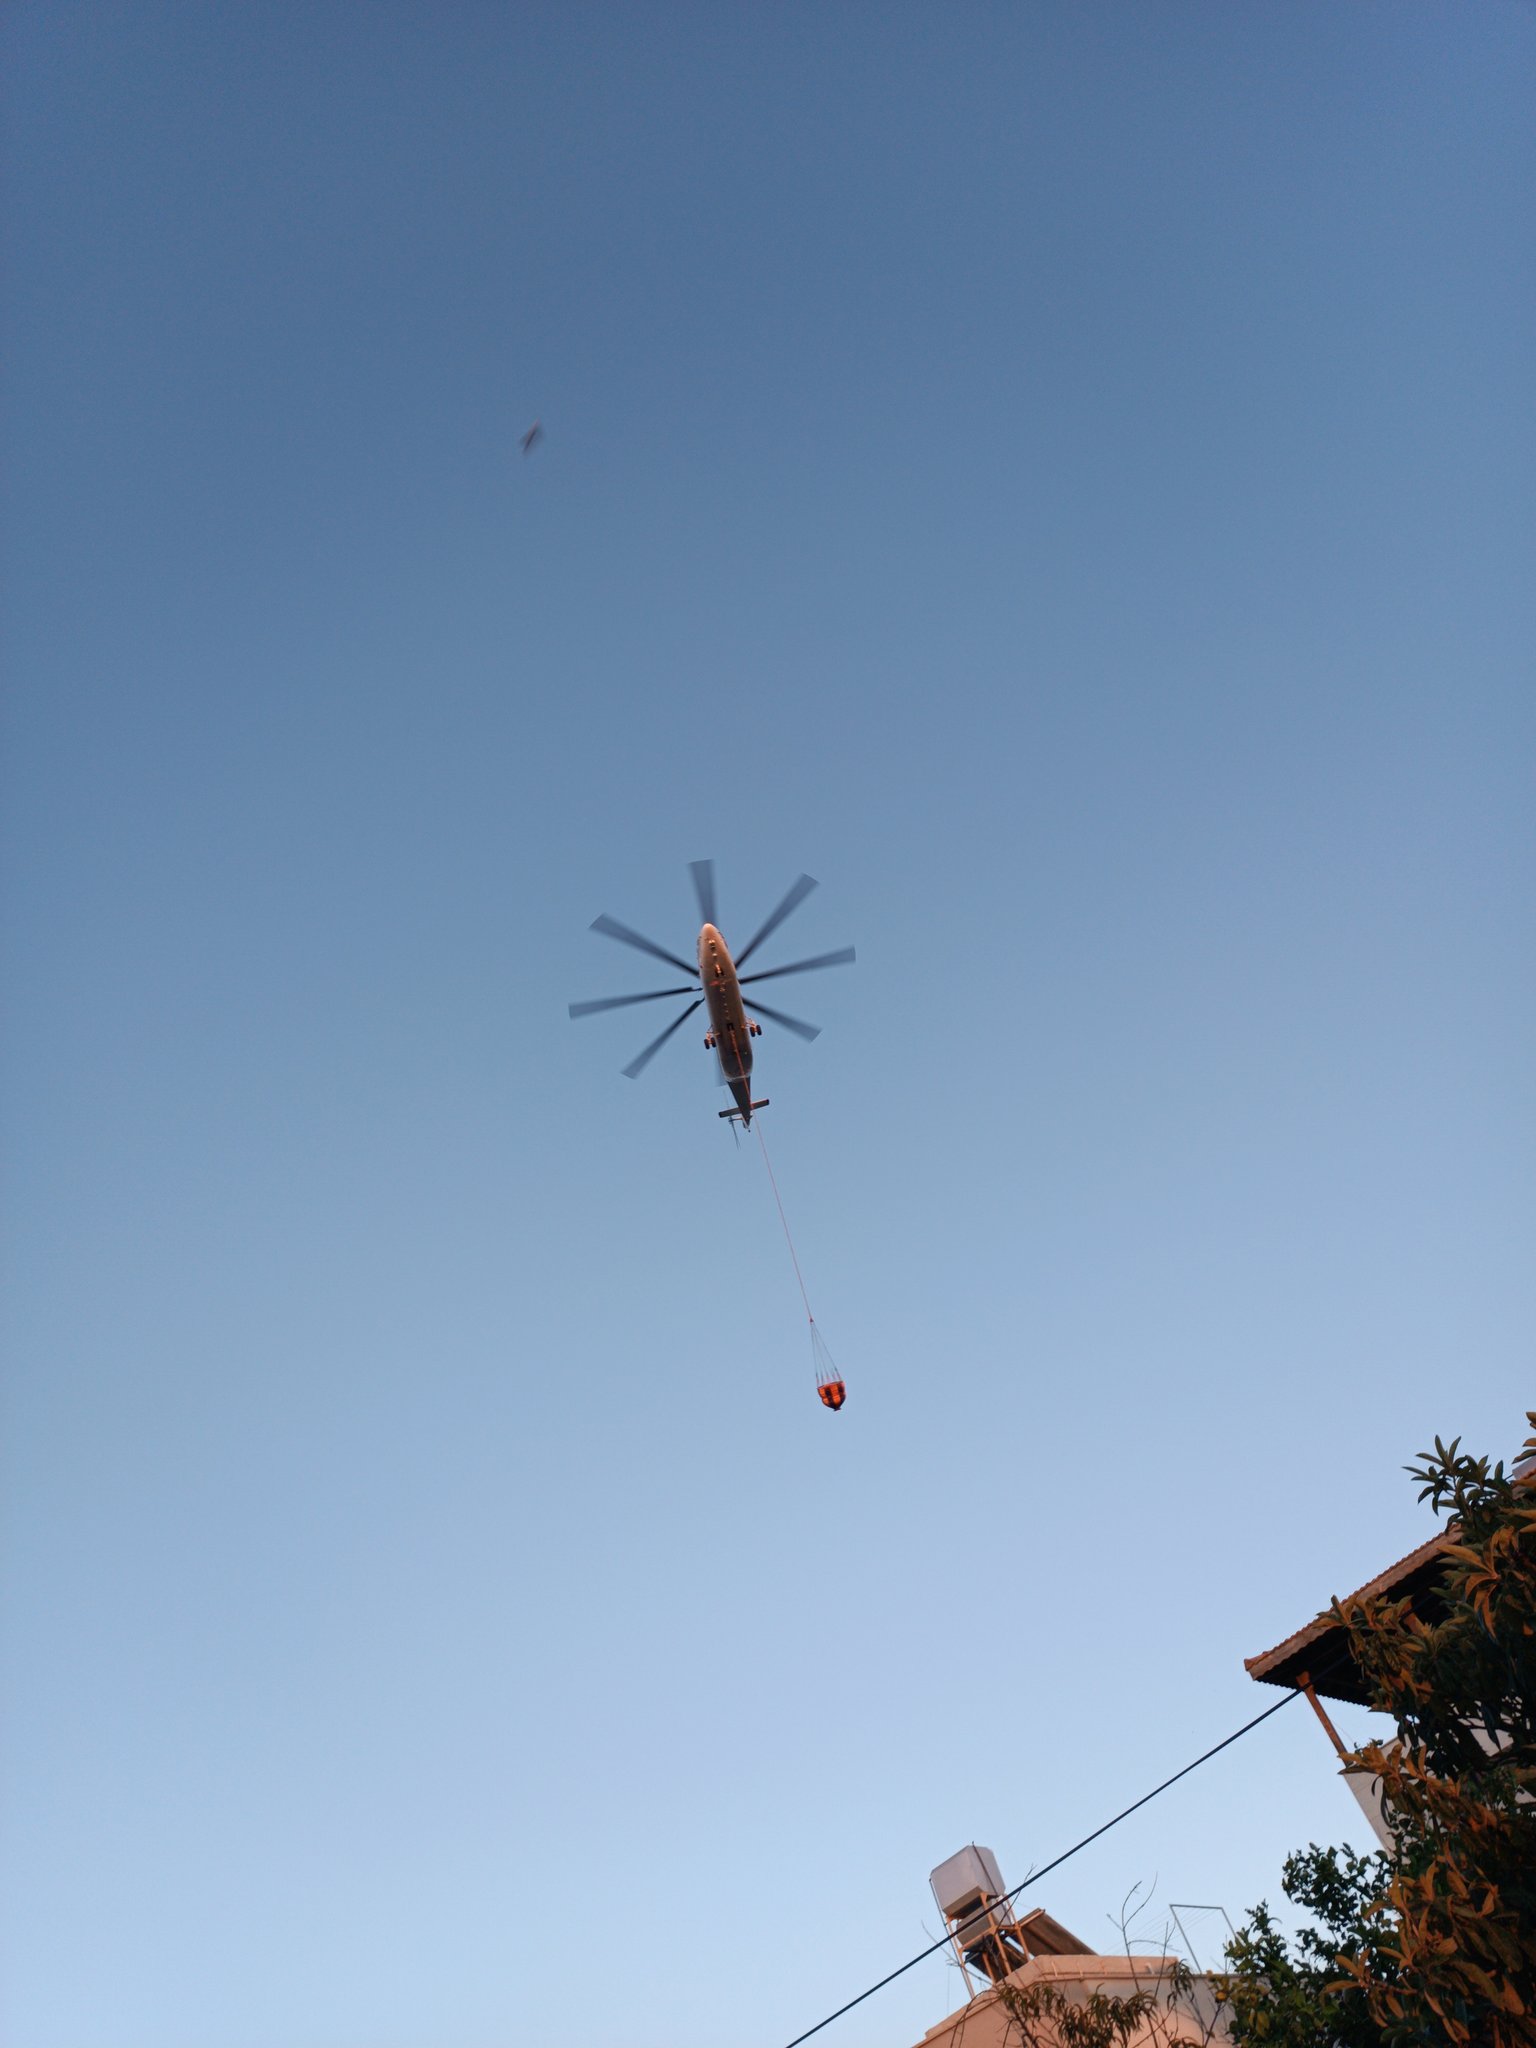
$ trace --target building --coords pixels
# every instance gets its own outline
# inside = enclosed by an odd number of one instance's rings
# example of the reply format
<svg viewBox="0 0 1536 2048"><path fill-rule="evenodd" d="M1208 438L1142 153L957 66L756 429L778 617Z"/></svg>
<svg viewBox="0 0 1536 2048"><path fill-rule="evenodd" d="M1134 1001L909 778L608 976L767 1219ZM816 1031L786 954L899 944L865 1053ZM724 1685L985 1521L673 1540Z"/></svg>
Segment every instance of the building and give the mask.
<svg viewBox="0 0 1536 2048"><path fill-rule="evenodd" d="M1145 2025L1132 2035L1125 2048L1169 2048L1172 2041L1209 2043L1225 2034L1207 1979L1193 1974L1180 1986L1180 1967L1171 1954L1098 1954L1041 1908L1016 1918L991 1851L972 1844L936 1868L930 1880L970 1995L968 2002L925 2034L919 2048L1019 2048L1021 2033L1008 1996L1036 1988L1079 2005L1098 1991L1122 1999L1150 1991L1154 2000ZM1038 2028L1042 2040L1052 2036L1048 2014Z"/></svg>
<svg viewBox="0 0 1536 2048"><path fill-rule="evenodd" d="M1390 1823L1383 1810L1379 1781L1370 1773L1350 1767L1350 1751L1322 1703L1323 1699L1369 1708L1372 1704L1370 1684L1351 1653L1348 1636L1330 1614L1324 1611L1270 1650L1245 1659L1245 1668L1256 1681L1303 1692L1341 1762L1341 1774L1383 1848L1392 1846ZM1413 1614L1430 1626L1442 1619L1447 1609L1440 1588L1446 1549L1460 1538L1459 1525L1455 1521L1348 1597L1352 1600L1377 1597L1409 1602ZM1536 1455L1517 1460L1512 1475L1517 1486L1536 1486ZM1479 1733L1479 1738L1492 1753L1498 1739Z"/></svg>

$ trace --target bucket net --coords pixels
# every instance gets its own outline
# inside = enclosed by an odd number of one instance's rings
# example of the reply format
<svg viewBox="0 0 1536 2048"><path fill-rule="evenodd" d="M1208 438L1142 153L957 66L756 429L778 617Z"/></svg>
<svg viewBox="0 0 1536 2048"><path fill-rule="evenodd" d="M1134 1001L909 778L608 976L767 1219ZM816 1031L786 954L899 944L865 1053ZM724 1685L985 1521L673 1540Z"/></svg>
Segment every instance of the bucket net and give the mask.
<svg viewBox="0 0 1536 2048"><path fill-rule="evenodd" d="M835 1412L843 1406L846 1398L845 1384L812 1317L809 1321L813 1362L816 1378L818 1397L826 1408Z"/></svg>

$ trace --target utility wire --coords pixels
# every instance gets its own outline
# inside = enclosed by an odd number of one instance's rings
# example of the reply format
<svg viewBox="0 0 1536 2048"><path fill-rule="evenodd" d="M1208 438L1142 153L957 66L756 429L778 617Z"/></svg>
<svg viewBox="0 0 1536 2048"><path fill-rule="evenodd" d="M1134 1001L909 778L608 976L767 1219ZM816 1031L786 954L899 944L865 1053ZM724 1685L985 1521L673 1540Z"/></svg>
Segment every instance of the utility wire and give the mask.
<svg viewBox="0 0 1536 2048"><path fill-rule="evenodd" d="M1298 1695L1288 1690L1283 1697L1083 1838L1004 1895L1003 1902L1011 1903L1021 1892L1055 1870L1107 1832L1269 1718ZM785 2048L797 2048L936 1952L950 1945L951 1936L946 1934L788 2043Z"/></svg>

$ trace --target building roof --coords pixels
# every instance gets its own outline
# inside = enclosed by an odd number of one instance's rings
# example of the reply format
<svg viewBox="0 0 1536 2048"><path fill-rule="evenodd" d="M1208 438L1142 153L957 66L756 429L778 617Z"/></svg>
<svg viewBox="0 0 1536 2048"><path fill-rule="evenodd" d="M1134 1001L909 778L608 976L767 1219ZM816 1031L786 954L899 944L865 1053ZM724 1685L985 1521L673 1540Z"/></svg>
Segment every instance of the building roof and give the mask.
<svg viewBox="0 0 1536 2048"><path fill-rule="evenodd" d="M1173 1956L1103 1955L1084 1950L1080 1953L1035 1955L1008 1976L1005 1983L1020 1990L1042 1983L1058 1988L1073 2005L1079 1998L1100 1991L1122 1998L1144 1991L1162 1994L1158 2010L1146 2016L1131 2035L1127 2048L1163 2048L1170 2031L1164 2000L1170 1995L1175 1964ZM926 2032L917 2048L1018 2048L1018 2030L995 1986L989 1985ZM1221 2048L1227 2029L1202 1978L1187 1996L1191 2019L1202 2022L1209 2019L1212 2048ZM1047 2016L1040 2027L1041 2041L1063 2048L1057 2025Z"/></svg>
<svg viewBox="0 0 1536 2048"><path fill-rule="evenodd" d="M1372 1703L1368 1681L1351 1655L1347 1637L1332 1616L1325 1611L1271 1650L1245 1659L1245 1667L1254 1679L1296 1690L1307 1684L1329 1698L1369 1707ZM1443 1551L1459 1533L1453 1523L1349 1596L1350 1600L1383 1596L1411 1601L1415 1612L1427 1621L1438 1620L1444 1609L1438 1591Z"/></svg>
<svg viewBox="0 0 1536 2048"><path fill-rule="evenodd" d="M1308 1684L1316 1694L1366 1707L1373 1705L1369 1683L1349 1652L1347 1636L1326 1611L1269 1651L1245 1659L1245 1668L1254 1679L1296 1690ZM1451 1521L1435 1535L1347 1598L1351 1600L1384 1596L1410 1601L1417 1617L1430 1624L1442 1619L1446 1609L1440 1590L1443 1552L1460 1538L1460 1523ZM1517 1492L1536 1487L1536 1448L1524 1450L1513 1462L1509 1473Z"/></svg>

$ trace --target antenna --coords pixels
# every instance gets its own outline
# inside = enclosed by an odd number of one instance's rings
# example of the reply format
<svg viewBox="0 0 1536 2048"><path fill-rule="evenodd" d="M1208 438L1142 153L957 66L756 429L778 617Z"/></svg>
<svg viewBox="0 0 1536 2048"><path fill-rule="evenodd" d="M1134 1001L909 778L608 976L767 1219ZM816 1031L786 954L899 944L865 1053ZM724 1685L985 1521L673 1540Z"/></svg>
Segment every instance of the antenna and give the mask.
<svg viewBox="0 0 1536 2048"><path fill-rule="evenodd" d="M1211 1942L1215 1942L1218 1958L1236 1932L1224 1906L1188 1902L1170 1902L1168 1909L1187 1954L1197 1974L1208 1974L1208 1966L1199 1950L1203 1946L1209 1954ZM1192 1929L1199 1929L1201 1938L1198 1946ZM1217 1915L1224 1924L1225 1932L1215 1924Z"/></svg>

